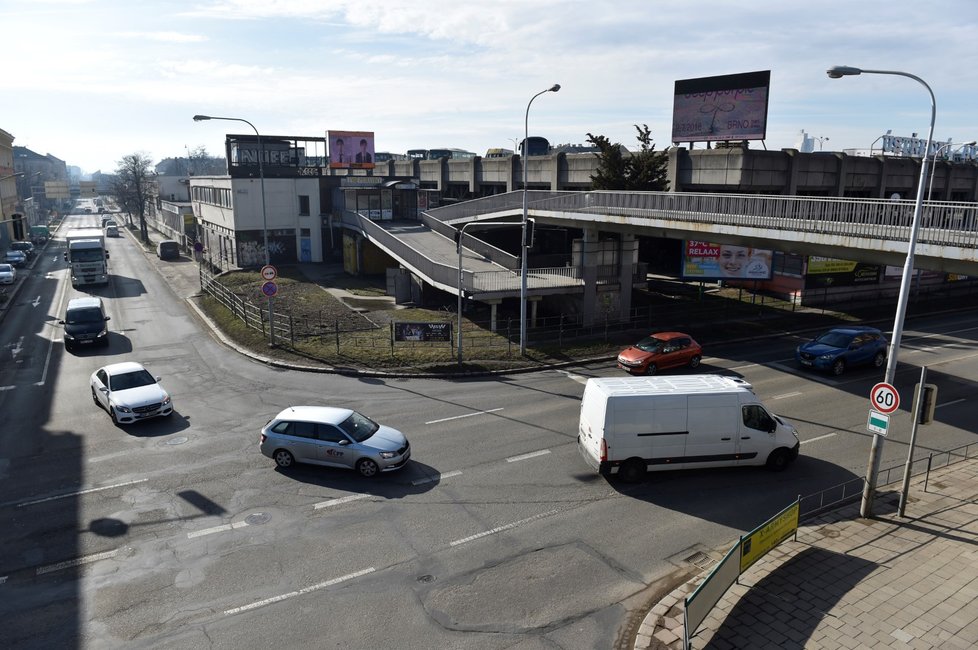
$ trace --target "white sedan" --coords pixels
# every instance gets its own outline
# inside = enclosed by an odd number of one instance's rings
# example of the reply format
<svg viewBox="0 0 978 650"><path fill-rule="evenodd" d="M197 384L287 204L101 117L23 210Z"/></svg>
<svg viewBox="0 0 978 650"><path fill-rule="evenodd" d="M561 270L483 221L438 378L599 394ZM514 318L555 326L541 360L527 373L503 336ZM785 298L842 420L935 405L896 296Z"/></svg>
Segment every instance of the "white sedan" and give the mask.
<svg viewBox="0 0 978 650"><path fill-rule="evenodd" d="M13 265L5 263L0 263L0 284L14 284L16 277L16 270Z"/></svg>
<svg viewBox="0 0 978 650"><path fill-rule="evenodd" d="M123 362L102 367L92 374L90 382L93 401L101 408L106 409L115 424L127 424L154 417L171 415L173 411L172 399L159 383L160 379L149 373L141 364L134 362Z"/></svg>

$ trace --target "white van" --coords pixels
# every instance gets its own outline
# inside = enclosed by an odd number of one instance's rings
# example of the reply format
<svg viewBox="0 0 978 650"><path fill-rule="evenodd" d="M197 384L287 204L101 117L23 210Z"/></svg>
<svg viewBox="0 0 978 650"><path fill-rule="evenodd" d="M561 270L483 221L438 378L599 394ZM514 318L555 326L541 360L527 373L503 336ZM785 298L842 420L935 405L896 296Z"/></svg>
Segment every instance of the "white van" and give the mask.
<svg viewBox="0 0 978 650"><path fill-rule="evenodd" d="M624 481L638 481L649 471L765 464L772 469L781 470L797 457L800 443L794 426L768 411L749 387L728 377L712 375L588 378L582 400L579 425L578 448L587 464L603 475L618 474Z"/></svg>

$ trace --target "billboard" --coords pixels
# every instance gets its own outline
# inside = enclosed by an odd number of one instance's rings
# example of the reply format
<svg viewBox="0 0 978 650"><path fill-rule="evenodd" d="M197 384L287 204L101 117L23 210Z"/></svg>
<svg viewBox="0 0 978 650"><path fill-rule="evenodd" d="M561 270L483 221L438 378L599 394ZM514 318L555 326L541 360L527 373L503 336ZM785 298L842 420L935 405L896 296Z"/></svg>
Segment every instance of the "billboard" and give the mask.
<svg viewBox="0 0 978 650"><path fill-rule="evenodd" d="M682 80L675 80L672 137L673 143L739 140L765 140L770 78L770 70Z"/></svg>
<svg viewBox="0 0 978 650"><path fill-rule="evenodd" d="M769 250L701 241L690 240L685 242L682 278L687 279L709 280L730 279L768 280L772 278L772 263L773 251Z"/></svg>
<svg viewBox="0 0 978 650"><path fill-rule="evenodd" d="M850 286L876 284L880 281L881 273L881 266L846 260L815 256L808 256L805 278L805 289Z"/></svg>
<svg viewBox="0 0 978 650"><path fill-rule="evenodd" d="M327 138L329 145L329 168L364 169L373 169L375 149L374 132L350 131L327 131Z"/></svg>

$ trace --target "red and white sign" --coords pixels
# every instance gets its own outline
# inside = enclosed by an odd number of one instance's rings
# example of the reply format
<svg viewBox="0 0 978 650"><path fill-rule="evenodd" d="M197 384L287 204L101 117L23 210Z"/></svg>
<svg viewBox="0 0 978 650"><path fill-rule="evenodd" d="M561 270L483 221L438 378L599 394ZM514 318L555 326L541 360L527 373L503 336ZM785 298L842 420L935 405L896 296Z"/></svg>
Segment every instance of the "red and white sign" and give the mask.
<svg viewBox="0 0 978 650"><path fill-rule="evenodd" d="M269 281L275 280L277 276L277 270L274 266L270 265L266 265L261 268L261 275L264 280Z"/></svg>
<svg viewBox="0 0 978 650"><path fill-rule="evenodd" d="M887 383L882 382L877 384L871 389L870 400L873 408L881 413L888 414L894 412L899 408L900 402L899 392L893 386Z"/></svg>

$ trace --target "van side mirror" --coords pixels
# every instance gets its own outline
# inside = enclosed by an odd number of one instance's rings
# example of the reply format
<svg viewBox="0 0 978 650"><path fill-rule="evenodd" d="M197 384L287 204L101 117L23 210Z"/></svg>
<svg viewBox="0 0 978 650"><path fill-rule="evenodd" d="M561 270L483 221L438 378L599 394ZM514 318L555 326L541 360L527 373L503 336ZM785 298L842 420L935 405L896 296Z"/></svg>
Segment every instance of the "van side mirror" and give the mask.
<svg viewBox="0 0 978 650"><path fill-rule="evenodd" d="M112 318L109 316L105 316L104 319L106 321L108 321Z"/></svg>

